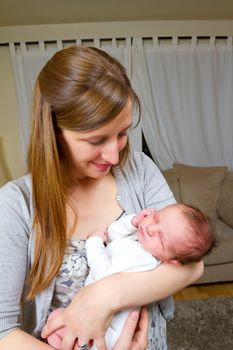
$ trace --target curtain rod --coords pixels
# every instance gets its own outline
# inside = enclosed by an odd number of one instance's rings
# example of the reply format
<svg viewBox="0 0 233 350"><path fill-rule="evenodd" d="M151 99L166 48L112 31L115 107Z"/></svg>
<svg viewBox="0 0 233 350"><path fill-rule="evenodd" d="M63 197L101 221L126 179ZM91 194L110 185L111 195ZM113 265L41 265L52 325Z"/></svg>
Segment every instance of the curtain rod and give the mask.
<svg viewBox="0 0 233 350"><path fill-rule="evenodd" d="M233 35L233 20L191 21L193 20L183 21L168 21L149 21L107 22L59 24L18 26L0 27L0 44L6 44L10 42L15 42L26 41L28 42L44 40L66 40L80 38L89 39L95 37L103 38L116 37L146 37L159 36L164 37L177 35L175 36L213 36L211 35L226 36Z"/></svg>

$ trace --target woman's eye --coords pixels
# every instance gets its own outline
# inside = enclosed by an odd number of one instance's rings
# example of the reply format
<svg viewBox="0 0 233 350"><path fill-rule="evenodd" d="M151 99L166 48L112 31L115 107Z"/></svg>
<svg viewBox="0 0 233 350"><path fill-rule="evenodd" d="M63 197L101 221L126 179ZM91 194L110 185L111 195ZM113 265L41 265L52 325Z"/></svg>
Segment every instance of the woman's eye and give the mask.
<svg viewBox="0 0 233 350"><path fill-rule="evenodd" d="M93 141L88 141L89 144L94 146L101 145L103 143L104 143L105 140L103 139L99 140Z"/></svg>
<svg viewBox="0 0 233 350"><path fill-rule="evenodd" d="M90 145L97 146L102 144L108 139L104 138L100 138L102 139L93 140L89 140L87 141ZM119 133L117 137L119 138L126 137L127 135L127 131L122 131L124 132Z"/></svg>

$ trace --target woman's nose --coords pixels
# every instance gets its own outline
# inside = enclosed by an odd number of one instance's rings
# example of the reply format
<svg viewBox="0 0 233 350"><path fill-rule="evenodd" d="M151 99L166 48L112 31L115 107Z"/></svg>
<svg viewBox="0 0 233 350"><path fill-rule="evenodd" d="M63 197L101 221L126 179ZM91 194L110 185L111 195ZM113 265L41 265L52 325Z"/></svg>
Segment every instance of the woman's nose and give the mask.
<svg viewBox="0 0 233 350"><path fill-rule="evenodd" d="M111 164L115 165L119 163L119 148L117 140L112 140L114 141L109 141L107 144L106 143L102 152L102 158L107 162Z"/></svg>

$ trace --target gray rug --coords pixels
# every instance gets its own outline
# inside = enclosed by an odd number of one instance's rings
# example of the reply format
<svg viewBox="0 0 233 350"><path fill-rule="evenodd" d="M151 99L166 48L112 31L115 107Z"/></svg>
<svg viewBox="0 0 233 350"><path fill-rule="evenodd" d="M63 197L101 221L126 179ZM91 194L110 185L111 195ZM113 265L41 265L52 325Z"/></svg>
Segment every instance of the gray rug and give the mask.
<svg viewBox="0 0 233 350"><path fill-rule="evenodd" d="M175 318L168 323L168 350L233 350L233 298L229 297L219 298L214 298L186 301L175 301Z"/></svg>

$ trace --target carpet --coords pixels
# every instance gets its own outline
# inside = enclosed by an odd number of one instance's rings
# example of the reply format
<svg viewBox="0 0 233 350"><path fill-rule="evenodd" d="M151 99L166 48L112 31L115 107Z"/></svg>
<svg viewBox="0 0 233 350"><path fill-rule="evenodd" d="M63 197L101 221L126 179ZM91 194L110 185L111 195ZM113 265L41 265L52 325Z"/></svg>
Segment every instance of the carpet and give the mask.
<svg viewBox="0 0 233 350"><path fill-rule="evenodd" d="M189 301L175 301L175 316L168 324L168 350L233 350L233 298L229 297L213 297L213 298L193 300Z"/></svg>

